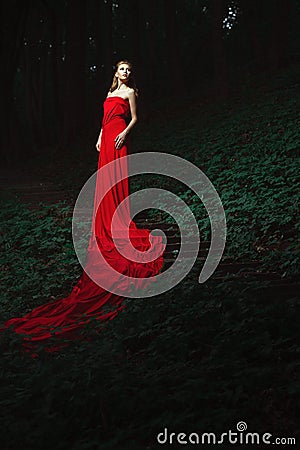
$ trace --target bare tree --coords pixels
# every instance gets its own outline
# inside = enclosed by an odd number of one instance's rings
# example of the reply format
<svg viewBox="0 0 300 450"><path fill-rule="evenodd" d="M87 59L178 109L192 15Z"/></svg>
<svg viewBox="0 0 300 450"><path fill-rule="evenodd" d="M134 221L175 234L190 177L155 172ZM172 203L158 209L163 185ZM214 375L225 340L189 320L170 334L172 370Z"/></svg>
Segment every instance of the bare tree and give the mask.
<svg viewBox="0 0 300 450"><path fill-rule="evenodd" d="M1 151L1 160L3 164L8 164L13 163L16 159L24 154L24 138L22 135L21 128L16 110L14 94L14 84L23 44L24 31L28 14L29 6L28 1L20 2L14 0L9 2L1 2L1 6L3 22L1 29L2 57L1 69L2 73L1 92L1 101L3 112L1 123L1 136L2 140Z"/></svg>
<svg viewBox="0 0 300 450"><path fill-rule="evenodd" d="M86 49L87 45L86 8L86 2L79 0L69 0L67 7L66 40L65 66L64 73L64 106L62 139L61 143L64 147L76 140L86 125Z"/></svg>
<svg viewBox="0 0 300 450"><path fill-rule="evenodd" d="M226 97L228 94L228 75L226 55L226 51L224 43L223 34L223 19L225 15L227 6L225 0L211 0L212 16L211 14L212 20L211 28L212 38L212 45L213 65L214 73L215 93L217 97Z"/></svg>

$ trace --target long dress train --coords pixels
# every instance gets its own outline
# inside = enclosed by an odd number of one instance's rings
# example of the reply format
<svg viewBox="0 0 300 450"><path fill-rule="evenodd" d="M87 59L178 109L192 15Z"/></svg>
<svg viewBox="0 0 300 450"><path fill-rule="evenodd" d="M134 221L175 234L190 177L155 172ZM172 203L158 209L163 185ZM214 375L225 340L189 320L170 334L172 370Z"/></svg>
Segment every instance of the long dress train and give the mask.
<svg viewBox="0 0 300 450"><path fill-rule="evenodd" d="M97 173L94 201L93 221L94 225L87 251L86 265L80 278L68 296L37 307L22 317L9 319L0 330L10 327L17 333L23 335L23 345L30 353L40 342L47 343L60 337L71 339L79 338L78 330L93 317L101 322L113 319L124 307L124 298L126 298L126 281L124 287L124 297L101 287L101 280L110 276L106 266L98 259L99 251L108 263L119 273L128 277L145 278L154 276L162 270L164 246L161 236L155 236L152 243L156 248L158 256L155 260L143 263L128 259L117 250L111 231L111 221L116 208L123 202L122 211L114 219L122 244L122 237L129 229L129 236L133 246L140 251L144 252L151 247L149 239L150 230L137 228L136 224L130 218L130 207L127 198L129 194L128 179L128 169L122 158L128 154L128 137L121 149L116 149L114 140L117 135L126 128L126 119L130 113L129 100L116 96L106 97L103 105L104 111L102 126L102 133L101 146L98 163L98 170L114 160L113 166L110 171L101 176ZM57 351L62 346L53 344L44 347L48 351ZM111 188L104 197L102 186L109 181ZM88 275L92 267L93 274L98 274L100 283L96 282ZM121 176L121 181L114 183L114 177ZM103 196L103 198L97 210L98 200ZM112 283L116 282L115 278Z"/></svg>

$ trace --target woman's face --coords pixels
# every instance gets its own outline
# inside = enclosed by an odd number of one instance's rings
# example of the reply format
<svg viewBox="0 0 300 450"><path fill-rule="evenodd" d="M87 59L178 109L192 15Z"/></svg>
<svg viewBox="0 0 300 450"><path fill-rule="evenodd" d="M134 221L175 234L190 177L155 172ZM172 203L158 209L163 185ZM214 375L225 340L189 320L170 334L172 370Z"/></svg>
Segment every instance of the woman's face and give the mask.
<svg viewBox="0 0 300 450"><path fill-rule="evenodd" d="M120 80L125 81L129 79L131 72L130 66L126 64L121 64L118 68L116 74L116 75Z"/></svg>

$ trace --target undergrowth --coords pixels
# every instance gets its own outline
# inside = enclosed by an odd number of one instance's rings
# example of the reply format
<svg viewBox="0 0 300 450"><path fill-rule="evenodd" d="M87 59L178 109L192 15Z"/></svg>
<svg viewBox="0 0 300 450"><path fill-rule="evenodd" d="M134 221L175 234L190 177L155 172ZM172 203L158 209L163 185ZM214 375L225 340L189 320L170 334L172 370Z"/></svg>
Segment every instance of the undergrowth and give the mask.
<svg viewBox="0 0 300 450"><path fill-rule="evenodd" d="M300 302L286 284L283 290L258 281L208 279L202 286L197 283L198 265L188 277L168 292L149 299L124 299L126 309L113 320L105 324L100 334L95 331L94 320L81 330L90 340L74 341L58 353L49 354L40 347L37 359L32 359L21 350L21 337L8 330L1 334L1 394L0 398L1 450L153 449L157 448L156 435L166 427L172 432L223 432L236 429L236 423L242 420L247 423L249 431L299 438L299 370L300 366L299 327L296 319ZM299 131L296 114L296 84L287 77L274 90L253 92L246 98L235 98L224 104L192 105L186 114L161 115L137 133L134 140L134 151L163 151L183 157L199 166L213 183L222 201L227 218L228 236L224 257L241 261L260 260L266 270L275 269L283 279L299 276L298 213ZM1 294L0 309L2 320L24 314L36 306L68 294L82 272L72 245L70 206L63 204L47 206L41 204L38 211L31 211L7 198L1 200ZM169 188L187 202L197 219L202 239L210 239L210 227L205 209L193 191L170 179L160 178L150 175L132 178L131 191L150 186ZM79 185L71 169L64 186ZM162 215L163 220L170 221L170 216ZM148 213L157 216L158 209ZM85 172L92 171L88 163Z"/></svg>

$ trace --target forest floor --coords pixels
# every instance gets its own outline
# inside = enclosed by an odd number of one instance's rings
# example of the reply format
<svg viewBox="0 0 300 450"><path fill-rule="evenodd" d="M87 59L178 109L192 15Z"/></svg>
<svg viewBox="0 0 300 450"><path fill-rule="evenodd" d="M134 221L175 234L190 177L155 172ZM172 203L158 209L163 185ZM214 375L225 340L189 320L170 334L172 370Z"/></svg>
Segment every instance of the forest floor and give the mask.
<svg viewBox="0 0 300 450"><path fill-rule="evenodd" d="M19 336L8 333L1 337L0 345L2 350L0 406L4 412L1 422L3 429L1 450L74 449L156 449L156 435L166 427L171 432L224 433L236 429L238 422L244 421L248 432L271 433L273 437L299 437L300 387L299 279L299 122L297 110L299 85L292 69L273 76L272 82L257 82L226 101L209 103L161 104L147 124L140 124L133 140L133 151L162 151L185 158L202 169L217 189L225 209L228 235L223 258L217 270L207 282L199 285L198 277L210 244L211 234L209 220L203 206L192 190L152 175L131 180L132 191L153 186L171 190L186 202L196 218L201 236L201 248L195 265L187 277L169 291L149 299L125 299L125 310L97 335L92 322L83 330L91 339L73 343L58 355L48 355L41 349L35 362L21 352ZM1 175L2 194L0 215L1 223L0 235L2 279L0 310L3 320L25 313L40 304L68 293L82 272L73 249L71 230L73 204L83 183L95 170L96 152L88 142L84 151L74 149L71 162L54 158L43 177L43 158L19 172ZM170 215L159 212L159 200L157 209L140 218L138 223L157 228L160 223L169 234L168 267L179 247L178 230Z"/></svg>
<svg viewBox="0 0 300 450"><path fill-rule="evenodd" d="M10 169L0 169L0 194L2 198L6 198L13 202L24 205L30 211L38 211L46 206L50 207L58 208L66 206L68 210L68 214L71 216L74 203L74 191L70 192L61 185L51 181L48 175L48 180L44 180L41 175L26 167L22 170L18 168ZM215 273L214 278L220 280L237 279L251 280L268 281L268 291L278 295L281 291L298 292L300 285L294 278L282 278L279 271L275 267L271 270L262 270L261 258L255 258L237 261L233 258L225 256L220 263ZM168 243L165 255L165 267L173 263L180 248L180 235L176 226L171 223L168 224L157 215L150 218L146 216L139 215L136 221L139 227L152 229L159 228L163 230L167 235L168 239ZM203 262L210 245L210 241L201 241L201 250L198 255L198 261ZM83 216L88 211L82 211ZM281 247L285 245L281 240Z"/></svg>
<svg viewBox="0 0 300 450"><path fill-rule="evenodd" d="M30 169L26 168L21 169L17 167L13 168L8 168L0 167L0 193L3 199L4 196L11 199L24 204L30 209L38 209L40 203L47 204L59 203L70 199L66 191L60 188L57 184L50 180L45 180L42 176L32 172Z"/></svg>

